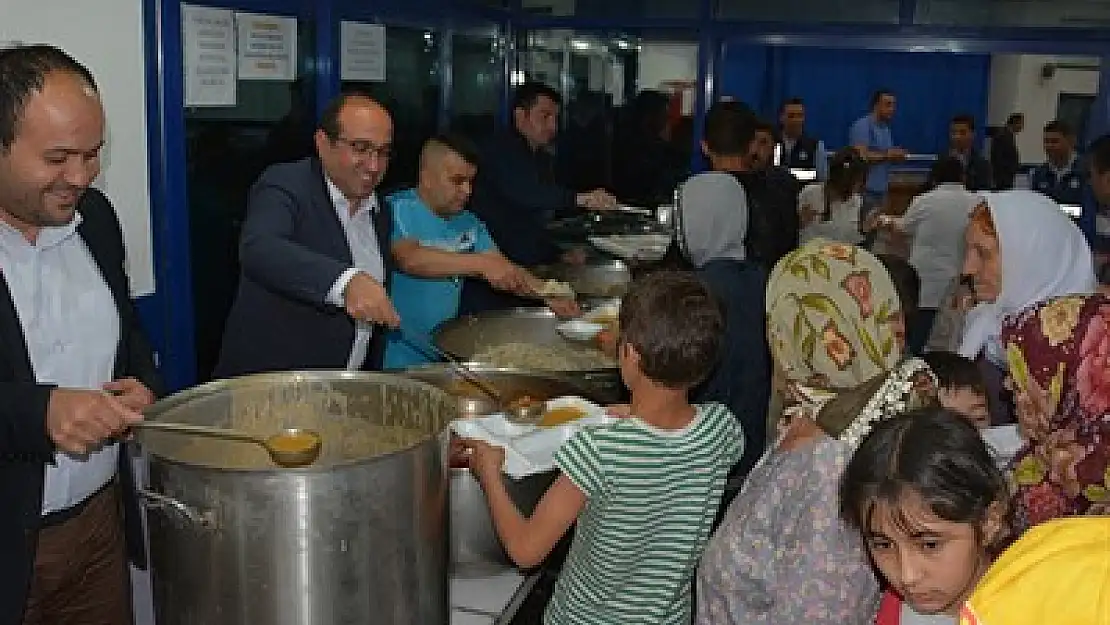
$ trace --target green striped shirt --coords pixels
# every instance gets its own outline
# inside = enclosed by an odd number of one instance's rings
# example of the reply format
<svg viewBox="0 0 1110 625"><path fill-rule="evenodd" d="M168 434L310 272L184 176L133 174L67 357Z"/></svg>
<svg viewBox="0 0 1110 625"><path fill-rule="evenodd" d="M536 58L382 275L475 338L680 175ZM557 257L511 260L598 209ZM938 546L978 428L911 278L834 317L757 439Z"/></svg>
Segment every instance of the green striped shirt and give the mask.
<svg viewBox="0 0 1110 625"><path fill-rule="evenodd" d="M720 403L698 406L694 420L683 429L671 431L657 429L636 418L621 419L612 425L582 430L565 443L555 455L557 465L585 494L588 500L578 519L573 543L545 615L545 625L689 625L692 607L691 583L717 511L729 469L739 460L743 447L743 433L735 416Z"/></svg>

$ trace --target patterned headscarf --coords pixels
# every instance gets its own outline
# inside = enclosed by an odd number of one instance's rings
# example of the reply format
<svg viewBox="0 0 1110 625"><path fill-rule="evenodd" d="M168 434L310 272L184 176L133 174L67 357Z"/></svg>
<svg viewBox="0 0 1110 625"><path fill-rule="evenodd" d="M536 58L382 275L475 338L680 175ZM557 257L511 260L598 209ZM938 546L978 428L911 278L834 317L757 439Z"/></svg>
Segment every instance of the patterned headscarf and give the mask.
<svg viewBox="0 0 1110 625"><path fill-rule="evenodd" d="M815 238L776 263L768 280L766 304L768 336L773 359L789 381L830 390L852 389L892 369L901 358L901 347L896 339L892 322L901 307L895 288L886 270L876 257L861 248Z"/></svg>
<svg viewBox="0 0 1110 625"><path fill-rule="evenodd" d="M1013 477L1016 484L1019 521L1028 527L1064 515L1110 514L1110 297L1102 294L1053 298L1022 311L1007 320L1003 327L1002 338L1015 390L1026 391L1035 383L1047 396L1047 427L1039 431L1022 430L1027 444L1014 458Z"/></svg>
<svg viewBox="0 0 1110 625"><path fill-rule="evenodd" d="M959 625L1110 625L1110 517L1088 517L1055 520L1031 529L1001 555L988 569L960 614Z"/></svg>

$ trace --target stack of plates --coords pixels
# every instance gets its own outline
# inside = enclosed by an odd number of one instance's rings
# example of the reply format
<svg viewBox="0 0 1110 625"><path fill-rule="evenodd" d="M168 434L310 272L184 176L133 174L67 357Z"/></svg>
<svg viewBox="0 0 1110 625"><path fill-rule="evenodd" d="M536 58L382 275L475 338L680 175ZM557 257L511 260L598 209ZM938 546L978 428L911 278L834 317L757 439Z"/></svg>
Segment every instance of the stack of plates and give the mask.
<svg viewBox="0 0 1110 625"><path fill-rule="evenodd" d="M658 261L665 255L671 240L671 236L664 234L637 234L630 235L593 236L589 238L589 242L599 250L625 260L642 261Z"/></svg>

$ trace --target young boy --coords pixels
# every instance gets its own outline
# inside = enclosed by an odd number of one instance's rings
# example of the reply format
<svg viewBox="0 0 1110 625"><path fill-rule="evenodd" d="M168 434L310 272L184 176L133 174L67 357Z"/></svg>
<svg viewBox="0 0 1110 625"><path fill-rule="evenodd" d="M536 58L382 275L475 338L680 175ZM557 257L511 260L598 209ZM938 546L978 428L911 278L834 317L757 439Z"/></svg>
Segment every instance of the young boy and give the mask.
<svg viewBox="0 0 1110 625"><path fill-rule="evenodd" d="M618 359L622 377L632 396L627 416L610 425L578 431L555 455L561 473L528 519L518 512L501 481L504 450L478 441L461 441L471 451L470 465L486 493L496 531L511 558L524 568L538 564L573 523L578 522L571 549L544 617L545 625L589 623L593 625L689 625L692 615L692 581L695 567L704 550L729 470L741 457L744 436L736 418L721 404L693 406L688 401L688 391L709 374L717 360L723 328L721 311L709 293L692 273L660 271L636 281L621 303Z"/></svg>
<svg viewBox="0 0 1110 625"><path fill-rule="evenodd" d="M990 426L990 416L987 401L986 386L979 369L973 361L955 353L943 351L926 352L922 357L930 367L938 381L940 402L942 406L967 418L978 428L983 429Z"/></svg>

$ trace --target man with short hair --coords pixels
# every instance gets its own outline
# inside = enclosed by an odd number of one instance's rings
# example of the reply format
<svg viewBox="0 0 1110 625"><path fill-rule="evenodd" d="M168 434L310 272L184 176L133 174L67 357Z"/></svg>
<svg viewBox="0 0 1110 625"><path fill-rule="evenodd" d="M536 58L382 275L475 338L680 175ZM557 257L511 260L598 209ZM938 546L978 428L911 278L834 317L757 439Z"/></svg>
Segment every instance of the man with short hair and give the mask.
<svg viewBox="0 0 1110 625"><path fill-rule="evenodd" d="M990 153L990 161L992 168L992 179L994 183L995 190L1008 190L1014 188L1014 181L1021 165L1019 152L1016 141L1016 135L1021 133L1024 128L1025 118L1022 113L1013 113L1008 118L1004 126L997 130L991 140Z"/></svg>
<svg viewBox="0 0 1110 625"><path fill-rule="evenodd" d="M895 94L889 89L878 89L871 97L869 114L854 122L849 131L849 142L869 164L868 176L865 185L861 207L860 224L867 223L872 213L886 207L891 163L904 161L908 154L906 150L896 147L891 133L890 124L895 114L896 100Z"/></svg>
<svg viewBox="0 0 1110 625"><path fill-rule="evenodd" d="M1058 120L1052 120L1045 125L1043 133L1043 145L1047 161L1033 169L1031 180L1032 188L1050 197L1061 205L1080 207L1083 203L1086 186L1086 173L1080 165L1079 158L1075 148L1075 134L1065 122Z"/></svg>
<svg viewBox="0 0 1110 625"><path fill-rule="evenodd" d="M780 127L779 145L781 146L781 162L776 163L789 169L813 170L818 180L827 179L828 163L828 155L823 141L809 136L805 133L806 111L805 102L800 98L794 97L785 101L781 106L779 119Z"/></svg>
<svg viewBox="0 0 1110 625"><path fill-rule="evenodd" d="M142 530L129 457L119 441L130 425L143 419L140 411L152 403L160 380L130 298L121 223L107 197L90 186L100 172L100 157L105 138L104 111L94 78L84 66L54 46L18 46L0 51L0 281L0 503L0 624L80 624L128 625L132 620L128 560L145 567Z"/></svg>
<svg viewBox="0 0 1110 625"><path fill-rule="evenodd" d="M389 196L393 211L391 251L397 267L391 278L391 295L399 313L414 336L390 333L386 347L384 367L388 369L399 369L438 360L427 345L418 344L441 323L457 316L463 278L482 279L495 289L537 300L541 281L526 270L508 260L497 248L482 221L465 209L479 164L475 150L465 138L447 133L426 141L421 154L418 186ZM561 315L577 313L573 299L554 299L548 303Z"/></svg>
<svg viewBox="0 0 1110 625"><path fill-rule="evenodd" d="M512 127L496 135L482 146L480 164L470 208L487 226L496 246L512 262L525 266L545 265L561 261L579 263L584 262L584 253L579 249L564 254L555 244L546 228L553 217L580 208L602 210L616 207L616 199L602 188L579 194L556 181L554 160L549 151L557 132L561 98L558 92L543 83L527 82L516 88L512 103ZM463 312L470 313L528 305L527 301L511 294L494 290L484 281L469 279L465 283L461 308Z"/></svg>
<svg viewBox="0 0 1110 625"><path fill-rule="evenodd" d="M970 115L964 114L958 114L953 117L949 126L949 156L956 158L964 165L964 184L967 190L973 191L990 191L993 187L991 166L989 162L979 154L974 145L976 139L974 118ZM926 185L926 189L930 189L938 183L930 177Z"/></svg>
<svg viewBox="0 0 1110 625"><path fill-rule="evenodd" d="M391 220L389 203L378 201L375 191L385 173L392 151L393 127L390 116L378 102L362 94L342 94L326 107L314 136L317 155L292 162L268 166L251 189L240 245L241 273L237 296L227 319L220 357L213 377L233 377L252 373L306 369L380 369L385 334L380 326L395 327L401 322L385 290L392 262L387 250Z"/></svg>
<svg viewBox="0 0 1110 625"><path fill-rule="evenodd" d="M1095 212L1093 245L1100 282L1104 284L1110 284L1110 133L1099 137L1091 143L1088 150L1090 187L1097 207Z"/></svg>

